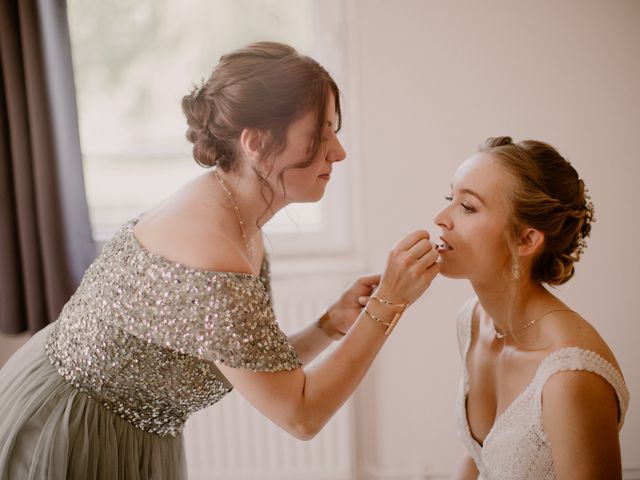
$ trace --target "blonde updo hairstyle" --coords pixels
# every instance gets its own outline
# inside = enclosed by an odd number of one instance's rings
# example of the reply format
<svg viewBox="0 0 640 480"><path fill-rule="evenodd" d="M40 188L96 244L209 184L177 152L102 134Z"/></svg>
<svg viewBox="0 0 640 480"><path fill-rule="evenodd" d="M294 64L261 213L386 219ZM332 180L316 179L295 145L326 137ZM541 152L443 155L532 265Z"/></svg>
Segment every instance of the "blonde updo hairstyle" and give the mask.
<svg viewBox="0 0 640 480"><path fill-rule="evenodd" d="M306 168L321 148L324 122L329 94L333 93L337 118L336 132L341 127L341 114L338 87L327 71L312 58L299 54L294 48L278 42L257 42L222 56L209 78L182 99L182 108L188 123L187 138L193 145L193 156L197 163L205 167L217 167L226 172L237 168L238 160L237 149L240 136L244 128L254 128L268 133L259 161L282 152L286 147L286 134L290 125L310 111L317 112L317 123L314 136L310 143L306 159L277 173L278 181L283 185L282 176L289 168ZM254 168L255 173L263 183L263 196L270 205L274 195L266 181L266 176L271 173Z"/></svg>
<svg viewBox="0 0 640 480"><path fill-rule="evenodd" d="M531 272L531 281L554 285L562 285L574 275L574 265L580 258L586 245L585 241L591 230L591 222L595 220L593 206L589 198L585 185L572 165L560 155L556 149L550 145L539 141L529 140L514 143L510 137L493 137L486 140L478 151L490 154L515 179L515 185L509 199L513 218L510 235L510 241L513 246L525 226L541 231L544 235L544 243L542 249L533 262Z"/></svg>

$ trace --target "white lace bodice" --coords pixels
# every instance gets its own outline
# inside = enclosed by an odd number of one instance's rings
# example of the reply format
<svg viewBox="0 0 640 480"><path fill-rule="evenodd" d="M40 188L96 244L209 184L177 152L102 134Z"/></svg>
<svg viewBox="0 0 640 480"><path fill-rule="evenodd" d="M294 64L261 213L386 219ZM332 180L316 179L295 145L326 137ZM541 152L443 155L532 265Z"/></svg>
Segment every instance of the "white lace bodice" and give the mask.
<svg viewBox="0 0 640 480"><path fill-rule="evenodd" d="M469 380L467 368L467 356L472 336L472 315L478 298L474 298L463 307L458 318L458 337L464 367L456 404L456 413L459 433L471 457L474 461L480 473L479 479L484 480L508 479L513 480L550 480L555 478L550 442L542 424L542 390L547 380L555 373L570 370L585 370L598 374L613 386L617 395L620 412L619 428L622 427L629 400L629 394L621 374L612 364L594 352L575 347L562 348L548 355L540 364L531 382L495 421L481 446L472 436L467 418L466 401L469 389Z"/></svg>

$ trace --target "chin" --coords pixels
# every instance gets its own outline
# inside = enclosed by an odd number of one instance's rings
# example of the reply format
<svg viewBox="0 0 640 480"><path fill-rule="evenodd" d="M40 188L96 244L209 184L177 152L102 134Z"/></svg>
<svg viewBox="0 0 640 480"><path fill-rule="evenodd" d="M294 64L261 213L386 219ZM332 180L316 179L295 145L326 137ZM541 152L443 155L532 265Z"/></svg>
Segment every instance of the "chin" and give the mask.
<svg viewBox="0 0 640 480"><path fill-rule="evenodd" d="M287 203L313 203L317 202L323 198L324 194L324 190L320 191L309 191L302 193L290 195L287 195Z"/></svg>
<svg viewBox="0 0 640 480"><path fill-rule="evenodd" d="M438 273L442 276L452 279L468 279L467 275L457 274L458 273L444 271L441 269L442 270Z"/></svg>
<svg viewBox="0 0 640 480"><path fill-rule="evenodd" d="M301 197L296 199L291 203L315 203L321 200L323 196L324 195L320 195L318 196L309 196Z"/></svg>
<svg viewBox="0 0 640 480"><path fill-rule="evenodd" d="M440 270L439 275L449 278L454 279L467 279L469 275L466 275L462 272L458 271L440 260L437 260L440 266Z"/></svg>
<svg viewBox="0 0 640 480"><path fill-rule="evenodd" d="M314 203L319 201L323 198L325 191L324 187L322 190L313 192L311 192L304 197L304 198L298 201L301 203Z"/></svg>

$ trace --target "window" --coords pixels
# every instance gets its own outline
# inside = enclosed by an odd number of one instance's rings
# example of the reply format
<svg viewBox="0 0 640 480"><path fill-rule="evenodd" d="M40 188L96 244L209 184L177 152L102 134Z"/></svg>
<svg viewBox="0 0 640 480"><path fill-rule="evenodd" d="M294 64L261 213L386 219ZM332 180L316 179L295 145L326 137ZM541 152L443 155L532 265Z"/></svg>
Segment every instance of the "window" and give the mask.
<svg viewBox="0 0 640 480"><path fill-rule="evenodd" d="M335 69L320 55L316 32L319 15L336 14L335 3L315 0L185 0L178 2L167 0L107 0L100 2L67 0L78 101L81 142L83 151L86 187L94 234L98 240L108 238L122 223L157 204L190 179L205 171L191 158L191 145L185 139L186 122L180 107L181 99L197 81L208 76L221 54L253 41L267 39L286 42L322 61L335 76ZM331 185L324 199L316 204L292 205L278 214L264 230L278 254L327 253L344 248L348 241L346 197L346 178Z"/></svg>

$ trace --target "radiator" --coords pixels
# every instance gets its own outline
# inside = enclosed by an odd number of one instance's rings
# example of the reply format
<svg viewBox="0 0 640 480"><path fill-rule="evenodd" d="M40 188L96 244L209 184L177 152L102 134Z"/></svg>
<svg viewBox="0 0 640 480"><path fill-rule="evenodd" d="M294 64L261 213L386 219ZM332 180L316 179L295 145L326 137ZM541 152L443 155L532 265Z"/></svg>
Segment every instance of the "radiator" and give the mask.
<svg viewBox="0 0 640 480"><path fill-rule="evenodd" d="M348 401L313 440L305 442L295 439L273 424L256 410L235 390L214 406L197 413L188 420L185 430L185 445L189 477L192 480L216 479L233 480L302 480L347 480L355 478L354 414L352 402ZM292 332L319 316L329 304L327 291L319 300L318 289L306 288L304 293L293 285L280 290L285 295L276 295L275 309L281 328L286 332ZM316 298L310 300L304 298L310 294L310 289ZM274 283L274 291L279 292L279 286Z"/></svg>

